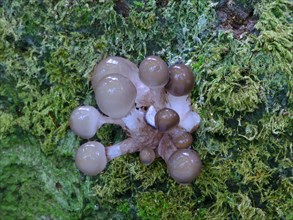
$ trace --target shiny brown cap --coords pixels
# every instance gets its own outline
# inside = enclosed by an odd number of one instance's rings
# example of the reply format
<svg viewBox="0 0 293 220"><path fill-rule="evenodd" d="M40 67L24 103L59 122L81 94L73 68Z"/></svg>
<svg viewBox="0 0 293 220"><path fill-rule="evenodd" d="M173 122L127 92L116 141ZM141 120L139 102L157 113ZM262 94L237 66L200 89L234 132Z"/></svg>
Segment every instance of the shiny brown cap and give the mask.
<svg viewBox="0 0 293 220"><path fill-rule="evenodd" d="M143 148L140 152L139 155L141 163L147 165L151 164L154 161L155 157L155 153L153 149L149 147L145 147L147 148Z"/></svg>
<svg viewBox="0 0 293 220"><path fill-rule="evenodd" d="M100 110L105 114L112 118L121 118L127 115L134 106L134 104L137 92L136 88L132 82L127 78L120 74L114 73L115 74L110 74L106 76L99 81L95 90L95 96L97 104Z"/></svg>
<svg viewBox="0 0 293 220"><path fill-rule="evenodd" d="M90 141L80 146L76 152L75 161L77 168L86 175L92 176L96 175L104 170L106 166L107 162L106 154L105 152L105 148L102 144L98 142Z"/></svg>
<svg viewBox="0 0 293 220"><path fill-rule="evenodd" d="M191 69L187 66L183 64L175 64L169 68L169 76L170 78L168 83L166 86L166 90L171 94L175 96L181 96L186 95L192 91L194 84L195 80Z"/></svg>
<svg viewBox="0 0 293 220"><path fill-rule="evenodd" d="M168 67L167 65L160 57L156 56L149 56L144 59L141 63L139 67L139 76L141 81L146 85L151 88L162 87L166 85L169 79Z"/></svg>
<svg viewBox="0 0 293 220"><path fill-rule="evenodd" d="M190 183L195 180L196 177L200 174L202 167L202 163L200 159L200 157L198 153L190 149L179 149L179 150L173 153L169 159L167 163L168 172L169 174L176 182L184 184Z"/></svg>
<svg viewBox="0 0 293 220"><path fill-rule="evenodd" d="M173 137L173 142L177 148L181 149L186 148L190 146L191 146L192 142L193 142L193 138L191 134L187 132L184 132L178 135Z"/></svg>
<svg viewBox="0 0 293 220"><path fill-rule="evenodd" d="M178 113L172 109L166 108L165 108L158 111L155 116L155 123L156 127L160 132L164 132L178 125L180 120Z"/></svg>

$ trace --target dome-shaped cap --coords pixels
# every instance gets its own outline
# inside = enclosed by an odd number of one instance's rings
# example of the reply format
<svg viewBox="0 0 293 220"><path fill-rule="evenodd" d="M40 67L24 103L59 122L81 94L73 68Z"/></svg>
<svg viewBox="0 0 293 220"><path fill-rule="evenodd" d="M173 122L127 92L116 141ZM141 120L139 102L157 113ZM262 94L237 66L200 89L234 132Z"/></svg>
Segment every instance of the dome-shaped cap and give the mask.
<svg viewBox="0 0 293 220"><path fill-rule="evenodd" d="M105 148L101 143L92 141L84 144L79 147L76 153L75 161L76 163L77 168L86 175L92 176L96 175L104 170L106 166L107 162L106 154L105 152Z"/></svg>
<svg viewBox="0 0 293 220"><path fill-rule="evenodd" d="M192 72L190 68L187 66L183 64L175 64L169 68L169 74L170 78L168 83L166 86L166 90L171 94L175 96L181 96L186 95L192 91L194 84L195 80Z"/></svg>
<svg viewBox="0 0 293 220"><path fill-rule="evenodd" d="M71 130L77 135L82 138L88 139L92 137L96 134L98 127L99 124L98 119L100 113L94 107L90 106L81 106L73 110L69 122Z"/></svg>
<svg viewBox="0 0 293 220"><path fill-rule="evenodd" d="M153 149L150 147L146 147L142 149L139 154L140 159L141 163L146 164L144 165L148 165L150 164L154 161L155 157L155 153Z"/></svg>
<svg viewBox="0 0 293 220"><path fill-rule="evenodd" d="M102 112L110 117L115 118L121 118L127 115L134 106L134 104L137 92L135 87L131 81L127 78L119 74L110 74L106 76L99 81L95 90L95 97L97 104L99 108Z"/></svg>
<svg viewBox="0 0 293 220"><path fill-rule="evenodd" d="M202 161L201 163L200 157L198 153L190 149L179 149L171 155L172 156L168 159L167 166L169 175L177 182L179 183L186 184L191 182L195 180L196 177L200 174L202 166Z"/></svg>
<svg viewBox="0 0 293 220"><path fill-rule="evenodd" d="M139 67L139 77L142 82L146 85L151 88L162 87L166 85L169 79L169 76L167 64L159 57L157 56L149 56L144 59L141 63Z"/></svg>
<svg viewBox="0 0 293 220"><path fill-rule="evenodd" d="M137 66L135 64L128 60L122 57L114 56L110 56L102 60L96 65L95 66L91 76L91 82L93 90L95 90L99 81L104 77L110 74L114 73L118 73L126 77L130 77L133 74L137 74L138 70Z"/></svg>
<svg viewBox="0 0 293 220"><path fill-rule="evenodd" d="M176 147L180 149L186 148L190 146L191 146L192 142L193 142L193 138L191 134L187 132L183 132L183 133L178 134L180 135L174 135L176 136L172 137L172 140Z"/></svg>
<svg viewBox="0 0 293 220"><path fill-rule="evenodd" d="M173 110L168 108L163 108L156 113L155 118L155 123L156 127L160 132L164 132L178 125L180 120L179 116L176 111Z"/></svg>

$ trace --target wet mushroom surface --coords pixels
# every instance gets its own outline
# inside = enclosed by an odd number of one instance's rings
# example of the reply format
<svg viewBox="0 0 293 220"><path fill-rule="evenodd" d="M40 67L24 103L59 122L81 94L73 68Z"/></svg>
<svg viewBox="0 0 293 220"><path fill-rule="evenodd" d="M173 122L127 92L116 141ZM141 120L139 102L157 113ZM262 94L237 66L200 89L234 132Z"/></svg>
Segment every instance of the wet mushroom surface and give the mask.
<svg viewBox="0 0 293 220"><path fill-rule="evenodd" d="M189 67L183 64L175 64L169 68L170 79L167 85L166 86L167 91L171 94L175 96L181 96L186 95L191 92L192 89L194 85L195 81L192 71Z"/></svg>
<svg viewBox="0 0 293 220"><path fill-rule="evenodd" d="M75 109L70 118L70 126L76 135L82 138L88 139L94 136L97 130L104 124L116 124L120 126L126 131L128 138L119 143L105 147L100 142L90 141L84 144L76 152L76 166L83 174L92 176L96 175L106 169L106 164L110 161L125 154L139 152L139 157L142 164L149 165L158 158L162 158L166 162L170 177L180 184L188 184L195 180L201 170L201 162L199 154L191 148L193 140L191 133L198 129L200 122L200 116L192 109L189 95L194 85L194 78L191 68L183 64L175 64L168 68L164 60L157 56L150 56L144 59L138 68L134 63L121 57L112 56L104 59L96 65L92 73L91 81L95 96L97 108L90 106L81 106Z"/></svg>

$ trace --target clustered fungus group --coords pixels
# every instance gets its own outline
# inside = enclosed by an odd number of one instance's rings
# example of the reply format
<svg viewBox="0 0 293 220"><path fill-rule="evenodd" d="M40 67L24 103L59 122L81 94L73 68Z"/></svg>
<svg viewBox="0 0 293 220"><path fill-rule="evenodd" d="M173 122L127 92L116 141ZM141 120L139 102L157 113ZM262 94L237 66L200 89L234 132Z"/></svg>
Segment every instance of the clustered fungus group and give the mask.
<svg viewBox="0 0 293 220"><path fill-rule="evenodd" d="M138 152L141 163L149 166L156 158L160 157L166 162L169 175L177 182L184 184L192 182L200 174L202 163L198 153L190 148L194 138L190 135L200 126L200 116L192 110L189 94L195 83L194 75L189 67L183 64L176 64L169 67L159 56L150 56L144 59L138 67L127 59L120 57L111 56L100 61L95 67L92 73L91 82L95 95L98 110L91 106L80 106L73 111L70 117L70 127L73 132L80 137L86 139L92 138L104 123L121 125L128 135L127 139L119 143L106 147L95 141L90 141L80 146L77 151L75 160L77 168L86 175L93 176L98 174L105 169L109 161L124 154Z"/></svg>

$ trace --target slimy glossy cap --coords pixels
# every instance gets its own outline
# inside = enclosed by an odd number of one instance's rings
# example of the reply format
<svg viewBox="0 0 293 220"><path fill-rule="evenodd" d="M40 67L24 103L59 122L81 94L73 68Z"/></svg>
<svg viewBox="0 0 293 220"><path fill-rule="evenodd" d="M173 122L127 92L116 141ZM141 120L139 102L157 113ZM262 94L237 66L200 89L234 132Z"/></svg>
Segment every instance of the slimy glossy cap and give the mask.
<svg viewBox="0 0 293 220"><path fill-rule="evenodd" d="M76 153L75 161L76 163L77 168L86 175L93 176L97 175L105 169L107 162L106 154L105 152L105 148L101 143L92 141L84 144L79 147Z"/></svg>
<svg viewBox="0 0 293 220"><path fill-rule="evenodd" d="M155 118L155 123L156 127L160 132L164 132L178 125L180 120L179 116L176 111L173 110L168 108L163 108L156 113Z"/></svg>
<svg viewBox="0 0 293 220"><path fill-rule="evenodd" d="M192 72L190 68L187 66L183 64L175 64L169 68L169 74L170 78L168 83L166 86L166 90L171 94L175 96L181 96L186 95L192 91L194 84L195 80Z"/></svg>
<svg viewBox="0 0 293 220"><path fill-rule="evenodd" d="M71 130L77 135L82 138L88 139L92 137L96 134L98 127L98 118L100 113L94 107L90 106L81 106L73 110L69 122Z"/></svg>
<svg viewBox="0 0 293 220"><path fill-rule="evenodd" d="M150 164L154 161L155 157L155 153L153 149L149 147L145 147L147 148L144 148L141 150L139 155L141 163L146 164L144 165L148 165Z"/></svg>
<svg viewBox="0 0 293 220"><path fill-rule="evenodd" d="M202 161L201 163L200 157L198 153L190 149L179 149L179 150L172 154L167 163L168 172L171 177L177 182L179 183L186 184L191 182L195 180L196 177L200 174L202 166Z"/></svg>
<svg viewBox="0 0 293 220"><path fill-rule="evenodd" d="M114 73L115 74L110 74L106 76L99 81L95 90L95 98L98 106L101 111L105 114L112 118L121 118L127 115L134 106L135 99L137 93L136 88L132 82L127 78L120 74Z"/></svg>
<svg viewBox="0 0 293 220"><path fill-rule="evenodd" d="M114 73L118 73L126 77L129 77L133 72L137 72L139 70L138 69L135 64L134 64L128 60L122 57L114 56L110 56L100 61L94 68L91 78L91 82L93 90L95 90L99 81L104 77L110 74Z"/></svg>
<svg viewBox="0 0 293 220"><path fill-rule="evenodd" d="M139 67L139 77L142 82L146 85L151 88L163 87L164 86L168 83L169 78L168 67L167 65L160 57L156 56L149 56L142 61Z"/></svg>
<svg viewBox="0 0 293 220"><path fill-rule="evenodd" d="M190 146L191 146L192 142L193 142L193 138L191 134L187 132L183 132L185 133L182 133L178 135L173 137L173 142L177 148L181 149L186 148Z"/></svg>

